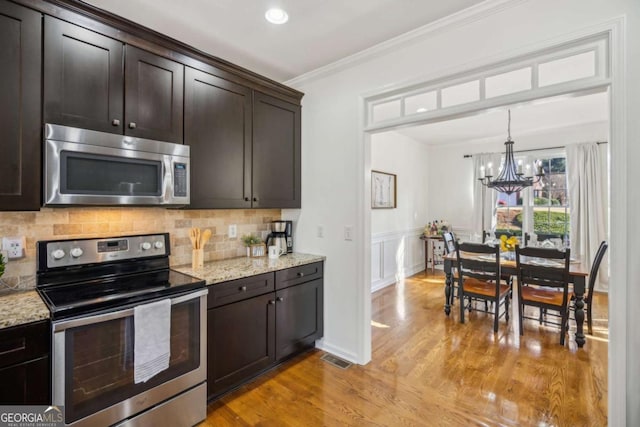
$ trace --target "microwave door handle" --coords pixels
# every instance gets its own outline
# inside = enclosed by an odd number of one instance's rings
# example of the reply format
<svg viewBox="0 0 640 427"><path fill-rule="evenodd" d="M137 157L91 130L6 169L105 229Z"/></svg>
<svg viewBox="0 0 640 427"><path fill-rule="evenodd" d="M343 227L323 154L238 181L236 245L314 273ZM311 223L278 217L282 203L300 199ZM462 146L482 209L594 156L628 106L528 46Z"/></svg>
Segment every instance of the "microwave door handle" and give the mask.
<svg viewBox="0 0 640 427"><path fill-rule="evenodd" d="M53 332L59 332L69 328L99 323L120 318L132 316L134 313L134 308L130 308L128 309L86 317L68 320L53 324ZM173 305L187 301L196 299L201 297L207 295L208 291L207 289L203 289L188 294L171 299L171 304ZM144 303L138 305L143 305Z"/></svg>

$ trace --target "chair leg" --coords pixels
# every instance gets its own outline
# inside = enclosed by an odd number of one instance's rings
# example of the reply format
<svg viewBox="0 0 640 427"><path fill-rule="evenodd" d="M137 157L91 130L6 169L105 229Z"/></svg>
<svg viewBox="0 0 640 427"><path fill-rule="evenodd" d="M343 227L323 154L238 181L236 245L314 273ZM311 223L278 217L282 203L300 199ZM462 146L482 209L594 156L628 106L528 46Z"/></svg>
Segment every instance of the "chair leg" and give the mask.
<svg viewBox="0 0 640 427"><path fill-rule="evenodd" d="M561 311L562 319L561 327L560 344L562 346L564 346L565 342L565 336L567 332L568 322L568 309L565 309L562 313Z"/></svg>
<svg viewBox="0 0 640 427"><path fill-rule="evenodd" d="M519 323L520 335L523 336L523 304L519 302Z"/></svg>
<svg viewBox="0 0 640 427"><path fill-rule="evenodd" d="M498 332L499 324L499 313L500 305L499 303L495 303L494 318L494 333L496 333Z"/></svg>
<svg viewBox="0 0 640 427"><path fill-rule="evenodd" d="M592 326L592 317L591 306L591 302L589 302L586 307L586 312L588 329L588 333L589 335L593 335Z"/></svg>
<svg viewBox="0 0 640 427"><path fill-rule="evenodd" d="M507 295L505 297L505 314L506 322L508 322L510 317L509 306L510 308L510 297L511 296Z"/></svg>
<svg viewBox="0 0 640 427"><path fill-rule="evenodd" d="M460 309L460 323L464 323L464 314L465 308L464 299L464 295L462 291L462 286L460 286L459 289Z"/></svg>
<svg viewBox="0 0 640 427"><path fill-rule="evenodd" d="M543 308L540 308L539 311L539 324L542 325L543 323Z"/></svg>

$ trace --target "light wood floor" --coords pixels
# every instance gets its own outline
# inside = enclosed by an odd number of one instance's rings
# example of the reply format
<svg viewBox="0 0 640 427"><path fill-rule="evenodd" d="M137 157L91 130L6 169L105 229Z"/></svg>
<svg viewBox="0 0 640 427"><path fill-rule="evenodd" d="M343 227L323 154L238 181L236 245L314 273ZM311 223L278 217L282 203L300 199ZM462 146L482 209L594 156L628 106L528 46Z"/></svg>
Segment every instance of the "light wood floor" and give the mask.
<svg viewBox="0 0 640 427"><path fill-rule="evenodd" d="M466 317L466 324L460 324L457 303L449 318L443 314L443 276L421 273L377 292L372 297L372 361L366 366L353 366L344 371L319 359L323 352L315 350L298 357L208 406L208 418L200 426L473 426L603 426L607 424L607 296L596 297L594 335L588 336L584 349L577 349L571 332L568 345L560 347L558 329L539 326L537 322L525 321L525 336L520 338L514 317L507 326L501 318L499 333L493 334L492 316L475 312ZM570 322L571 331L575 331L575 324Z"/></svg>

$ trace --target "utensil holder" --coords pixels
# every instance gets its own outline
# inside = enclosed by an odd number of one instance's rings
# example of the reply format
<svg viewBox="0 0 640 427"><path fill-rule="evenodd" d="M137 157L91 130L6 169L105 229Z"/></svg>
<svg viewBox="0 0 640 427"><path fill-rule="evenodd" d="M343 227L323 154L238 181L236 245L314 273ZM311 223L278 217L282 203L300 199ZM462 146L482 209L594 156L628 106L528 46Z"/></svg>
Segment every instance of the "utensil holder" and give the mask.
<svg viewBox="0 0 640 427"><path fill-rule="evenodd" d="M193 249L192 252L192 268L194 269L198 269L203 267L204 258L204 254L203 249Z"/></svg>

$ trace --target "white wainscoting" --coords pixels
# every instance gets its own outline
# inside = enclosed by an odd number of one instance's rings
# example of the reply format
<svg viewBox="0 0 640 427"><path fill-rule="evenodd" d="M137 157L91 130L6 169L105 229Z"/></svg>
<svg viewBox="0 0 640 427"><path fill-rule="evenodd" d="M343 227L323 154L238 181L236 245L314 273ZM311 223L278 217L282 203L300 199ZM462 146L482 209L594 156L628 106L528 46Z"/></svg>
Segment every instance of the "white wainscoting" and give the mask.
<svg viewBox="0 0 640 427"><path fill-rule="evenodd" d="M423 231L422 227L409 230L394 232L377 233L372 235L371 262L371 291L374 292L425 269L424 244L419 238Z"/></svg>

